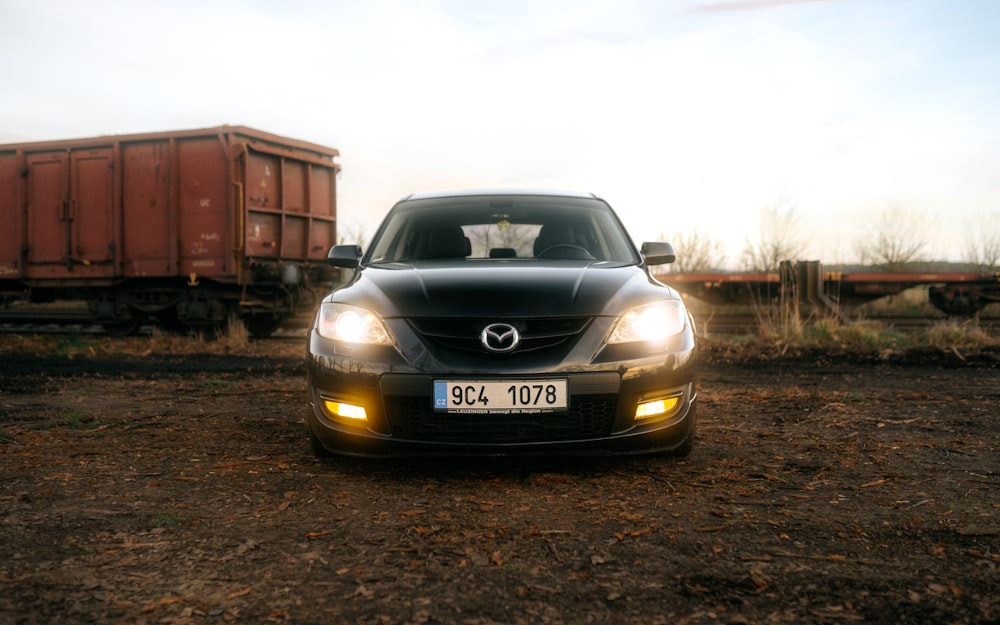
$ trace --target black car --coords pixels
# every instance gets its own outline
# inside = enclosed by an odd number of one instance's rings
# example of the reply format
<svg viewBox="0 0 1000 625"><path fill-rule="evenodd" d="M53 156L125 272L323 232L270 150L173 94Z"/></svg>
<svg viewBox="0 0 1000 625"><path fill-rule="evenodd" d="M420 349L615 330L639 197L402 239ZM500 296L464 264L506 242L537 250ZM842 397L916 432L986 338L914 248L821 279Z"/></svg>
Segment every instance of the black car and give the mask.
<svg viewBox="0 0 1000 625"><path fill-rule="evenodd" d="M474 191L411 195L399 201L386 216L365 253L358 245L335 245L328 257L333 266L354 269L353 276L322 301L309 337L307 362L311 408L305 420L314 451L321 456L331 452L365 456L552 454L615 454L661 451L687 455L694 441L696 397L694 382L697 352L693 323L677 292L651 277L648 266L674 261L674 251L668 243L646 242L638 252L610 205L594 195L527 191Z"/></svg>

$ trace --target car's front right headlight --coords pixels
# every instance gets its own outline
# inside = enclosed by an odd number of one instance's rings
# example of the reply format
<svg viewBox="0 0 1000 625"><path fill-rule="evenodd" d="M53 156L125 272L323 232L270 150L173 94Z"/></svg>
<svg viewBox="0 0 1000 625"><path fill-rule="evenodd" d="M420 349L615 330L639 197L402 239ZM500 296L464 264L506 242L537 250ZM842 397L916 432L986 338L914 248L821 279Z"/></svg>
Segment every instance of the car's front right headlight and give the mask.
<svg viewBox="0 0 1000 625"><path fill-rule="evenodd" d="M338 303L323 303L320 308L317 324L317 331L321 336L350 343L376 345L392 345L394 341L386 326L375 313L364 308Z"/></svg>

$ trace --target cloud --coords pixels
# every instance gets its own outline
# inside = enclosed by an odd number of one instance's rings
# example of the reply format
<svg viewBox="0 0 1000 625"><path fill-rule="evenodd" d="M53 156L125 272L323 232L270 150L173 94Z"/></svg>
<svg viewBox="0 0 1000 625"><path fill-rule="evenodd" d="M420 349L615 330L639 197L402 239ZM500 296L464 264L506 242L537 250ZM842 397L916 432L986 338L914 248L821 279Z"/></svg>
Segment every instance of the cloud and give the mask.
<svg viewBox="0 0 1000 625"><path fill-rule="evenodd" d="M691 8L690 11L696 13L744 11L764 9L768 9L781 6L822 2L827 2L831 0L735 0L726 2L712 2L705 4L701 4Z"/></svg>

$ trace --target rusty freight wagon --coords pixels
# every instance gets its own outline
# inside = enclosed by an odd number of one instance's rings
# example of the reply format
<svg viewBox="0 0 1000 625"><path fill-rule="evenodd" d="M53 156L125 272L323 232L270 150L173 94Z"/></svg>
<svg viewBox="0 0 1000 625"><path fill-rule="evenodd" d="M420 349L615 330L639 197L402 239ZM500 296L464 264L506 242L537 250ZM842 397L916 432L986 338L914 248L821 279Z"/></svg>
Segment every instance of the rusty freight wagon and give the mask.
<svg viewBox="0 0 1000 625"><path fill-rule="evenodd" d="M339 168L336 150L235 125L215 128L4 145L0 146L0 288L5 302L86 301L90 317L110 330L125 333L150 320L178 330L217 328L234 318L242 319L254 335L268 335L293 313L313 305L313 290L330 286L326 253L336 240L336 185Z"/></svg>

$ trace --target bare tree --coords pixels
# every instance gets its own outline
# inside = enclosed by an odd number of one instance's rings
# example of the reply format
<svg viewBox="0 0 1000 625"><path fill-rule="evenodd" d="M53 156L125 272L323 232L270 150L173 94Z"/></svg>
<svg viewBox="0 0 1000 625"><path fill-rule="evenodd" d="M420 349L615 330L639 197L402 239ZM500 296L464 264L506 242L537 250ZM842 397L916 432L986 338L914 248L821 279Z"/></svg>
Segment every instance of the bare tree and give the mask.
<svg viewBox="0 0 1000 625"><path fill-rule="evenodd" d="M724 244L718 238L695 228L690 230L678 230L669 235L661 234L659 238L672 244L676 252L676 261L669 266L672 273L688 273L707 272L721 267L725 261Z"/></svg>
<svg viewBox="0 0 1000 625"><path fill-rule="evenodd" d="M923 260L924 253L929 244L929 229L928 222L920 216L906 210L902 206L895 204L883 210L869 232L858 239L856 243L856 250L862 263L878 267L890 271L904 270L907 264Z"/></svg>
<svg viewBox="0 0 1000 625"><path fill-rule="evenodd" d="M747 237L743 253L743 267L751 271L777 271L782 261L789 260L794 261L799 260L806 248L806 241L803 237L798 214L796 213L794 203L787 197L781 196L771 205L760 209L758 228L758 237L755 241Z"/></svg>
<svg viewBox="0 0 1000 625"><path fill-rule="evenodd" d="M366 227L361 222L353 222L349 224L345 223L338 223L338 243L345 244L356 244L365 247L370 233Z"/></svg>
<svg viewBox="0 0 1000 625"><path fill-rule="evenodd" d="M980 216L977 220L976 228L970 230L965 250L965 261L984 271L989 271L1000 267L1000 213L995 213L991 216Z"/></svg>

